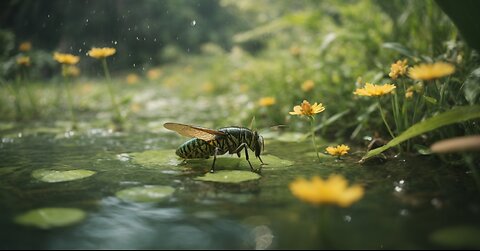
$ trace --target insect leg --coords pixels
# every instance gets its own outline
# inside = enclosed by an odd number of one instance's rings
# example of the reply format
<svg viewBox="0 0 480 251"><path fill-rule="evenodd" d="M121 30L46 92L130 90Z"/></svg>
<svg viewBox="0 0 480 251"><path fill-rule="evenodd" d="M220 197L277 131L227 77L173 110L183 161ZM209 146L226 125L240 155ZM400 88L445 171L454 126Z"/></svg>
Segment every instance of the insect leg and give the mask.
<svg viewBox="0 0 480 251"><path fill-rule="evenodd" d="M251 171L255 171L255 170L252 165L250 161L249 160L248 149L246 148L248 148L246 143L242 143L235 151L237 154L242 151L241 150L245 149L245 153L246 159L248 162L251 168Z"/></svg>
<svg viewBox="0 0 480 251"><path fill-rule="evenodd" d="M212 166L210 170L210 173L214 173L215 169L215 163L218 151L218 147L216 147L214 153L214 157Z"/></svg>

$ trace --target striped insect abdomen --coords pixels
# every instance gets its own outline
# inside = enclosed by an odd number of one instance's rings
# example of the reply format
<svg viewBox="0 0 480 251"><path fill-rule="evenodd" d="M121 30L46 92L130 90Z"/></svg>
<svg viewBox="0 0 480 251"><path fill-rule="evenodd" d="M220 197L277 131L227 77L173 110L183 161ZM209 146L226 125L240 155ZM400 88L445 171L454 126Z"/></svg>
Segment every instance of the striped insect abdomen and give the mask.
<svg viewBox="0 0 480 251"><path fill-rule="evenodd" d="M192 138L181 145L176 151L177 156L187 159L203 158L207 158L210 156L214 155L215 151L215 147L209 144L205 141L200 139L194 138Z"/></svg>

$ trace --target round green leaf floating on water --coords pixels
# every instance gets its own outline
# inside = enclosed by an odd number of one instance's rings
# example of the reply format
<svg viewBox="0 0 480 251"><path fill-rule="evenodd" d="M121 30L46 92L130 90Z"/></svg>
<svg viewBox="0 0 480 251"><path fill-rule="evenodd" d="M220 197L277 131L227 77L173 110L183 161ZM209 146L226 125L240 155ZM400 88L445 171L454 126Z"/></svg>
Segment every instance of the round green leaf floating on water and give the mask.
<svg viewBox="0 0 480 251"><path fill-rule="evenodd" d="M246 181L256 180L261 178L262 177L258 174L250 171L230 170L220 170L222 171L217 171L213 173L206 173L204 176L195 178L196 180L205 181L217 182L224 183L240 183Z"/></svg>
<svg viewBox="0 0 480 251"><path fill-rule="evenodd" d="M233 170L231 169L240 170L250 170L250 166L243 155L240 158L235 155L224 155L222 156L218 156L216 161L215 166L217 170ZM265 165L262 166L262 170L277 170L291 167L294 163L293 161L282 159L277 157L273 155L267 154L269 155L260 155ZM213 158L206 159L188 160L185 166L192 168L200 168L205 169L206 166L210 166L213 162ZM259 169L261 167L261 163L259 159L254 157L250 156L250 161L255 169Z"/></svg>
<svg viewBox="0 0 480 251"><path fill-rule="evenodd" d="M79 222L83 220L86 216L86 214L83 210L74 208L42 208L38 209L32 210L16 217L15 222L19 224L28 226L32 226L43 229L48 229L57 227L61 227L71 225Z"/></svg>
<svg viewBox="0 0 480 251"><path fill-rule="evenodd" d="M143 186L139 187L134 187L122 190L117 192L116 195L119 198L126 201L137 202L157 202L161 201L170 196L174 193L175 189L169 186Z"/></svg>
<svg viewBox="0 0 480 251"><path fill-rule="evenodd" d="M47 169L37 169L39 170L35 170L32 174L33 177L42 181L52 183L68 181L76 180L85 178L90 176L96 173L96 172L88 170L83 169L79 169L64 171L53 170Z"/></svg>
<svg viewBox="0 0 480 251"><path fill-rule="evenodd" d="M183 161L177 157L175 153L175 149L165 149L163 150L149 150L142 152L131 153L129 154L132 158L133 162L141 165L147 167L155 168L168 167L177 166Z"/></svg>

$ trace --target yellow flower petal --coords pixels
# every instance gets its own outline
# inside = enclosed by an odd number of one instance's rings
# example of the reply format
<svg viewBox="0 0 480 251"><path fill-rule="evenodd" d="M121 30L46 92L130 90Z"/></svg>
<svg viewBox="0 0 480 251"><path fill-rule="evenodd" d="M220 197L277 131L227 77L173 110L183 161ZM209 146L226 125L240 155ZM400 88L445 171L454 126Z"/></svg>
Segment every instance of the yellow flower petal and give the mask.
<svg viewBox="0 0 480 251"><path fill-rule="evenodd" d="M443 62L436 62L438 63L428 64L421 64L410 69L409 72L409 77L416 80L431 80L439 78L453 74L455 71L455 66L451 64Z"/></svg>
<svg viewBox="0 0 480 251"><path fill-rule="evenodd" d="M360 88L355 91L354 93L355 95L364 96L380 96L384 95L389 94L396 88L396 86L392 84L376 85L370 83L366 83L364 87L365 88Z"/></svg>
<svg viewBox="0 0 480 251"><path fill-rule="evenodd" d="M91 57L99 59L105 58L110 56L116 53L116 49L115 48L111 48L105 47L103 48L92 48L92 49L88 51L88 55Z"/></svg>
<svg viewBox="0 0 480 251"><path fill-rule="evenodd" d="M64 64L73 65L78 63L80 59L79 57L71 54L66 54L55 52L53 56L56 61L62 64Z"/></svg>
<svg viewBox="0 0 480 251"><path fill-rule="evenodd" d="M295 106L293 109L295 110L292 112L288 112L292 115L299 115L312 116L316 114L324 111L325 109L321 103L320 104L314 103L312 106L308 101L304 100L300 106Z"/></svg>
<svg viewBox="0 0 480 251"><path fill-rule="evenodd" d="M346 179L340 175L331 175L328 179L324 180L317 176L313 177L311 181L301 178L297 179L290 184L289 187L293 195L301 200L314 205L325 204L332 204L344 207L349 206L363 197L364 193L363 187L356 185L349 187Z"/></svg>

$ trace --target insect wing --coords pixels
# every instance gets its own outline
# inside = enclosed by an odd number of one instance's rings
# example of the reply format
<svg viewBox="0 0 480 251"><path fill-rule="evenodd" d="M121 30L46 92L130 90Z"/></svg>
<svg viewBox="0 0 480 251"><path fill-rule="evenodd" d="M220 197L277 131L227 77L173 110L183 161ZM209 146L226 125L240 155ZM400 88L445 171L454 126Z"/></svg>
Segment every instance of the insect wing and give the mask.
<svg viewBox="0 0 480 251"><path fill-rule="evenodd" d="M225 133L218 131L205 128L198 127L190 125L181 124L177 123L166 123L165 122L164 127L168 129L176 132L180 134L181 135L188 137L193 137L201 139L205 141L209 141L214 140L216 136L223 136L226 134Z"/></svg>

